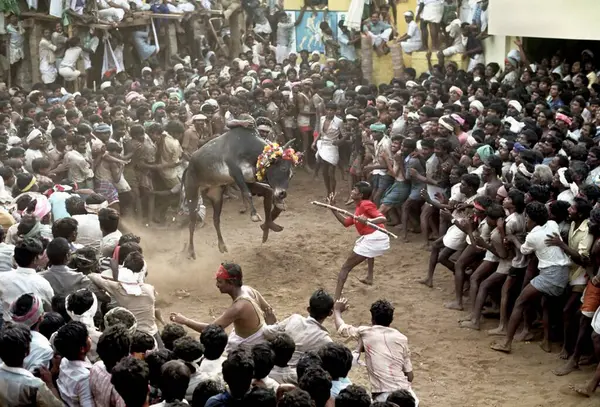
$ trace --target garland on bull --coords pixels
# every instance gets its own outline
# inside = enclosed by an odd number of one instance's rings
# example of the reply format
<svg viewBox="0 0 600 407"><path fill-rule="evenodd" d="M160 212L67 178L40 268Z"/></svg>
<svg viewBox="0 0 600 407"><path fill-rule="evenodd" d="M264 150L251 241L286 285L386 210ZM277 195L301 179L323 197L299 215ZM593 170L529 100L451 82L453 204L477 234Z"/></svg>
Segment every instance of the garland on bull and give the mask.
<svg viewBox="0 0 600 407"><path fill-rule="evenodd" d="M266 170L270 165L279 159L282 159L292 161L293 165L296 166L300 164L301 160L301 153L297 153L293 148L284 149L276 143L270 143L264 146L263 152L259 155L256 166L256 179L259 181L263 181L266 176Z"/></svg>

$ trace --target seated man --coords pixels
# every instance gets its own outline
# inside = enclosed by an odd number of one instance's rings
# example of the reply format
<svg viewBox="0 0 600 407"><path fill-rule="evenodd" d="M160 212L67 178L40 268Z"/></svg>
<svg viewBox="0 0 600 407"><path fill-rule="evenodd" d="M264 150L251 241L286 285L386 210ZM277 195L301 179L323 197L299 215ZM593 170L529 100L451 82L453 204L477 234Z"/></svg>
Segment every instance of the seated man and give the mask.
<svg viewBox="0 0 600 407"><path fill-rule="evenodd" d="M389 52L389 49L385 43L389 40L392 33L392 26L380 20L378 12L374 12L371 16L370 22L366 23L363 29L364 33L370 37L372 41L374 47L378 55L381 56Z"/></svg>
<svg viewBox="0 0 600 407"><path fill-rule="evenodd" d="M423 48L421 32L418 25L414 20L414 14L411 10L404 13L405 20L407 24L407 32L396 41L400 42L403 52L410 54L413 52L421 50Z"/></svg>
<svg viewBox="0 0 600 407"><path fill-rule="evenodd" d="M216 275L217 285L221 293L228 294L233 300L232 305L219 317L212 323L226 328L233 323L234 328L229 337L227 350L230 351L242 345L252 346L265 341L263 333L266 320L274 322L275 318L273 314L272 309L260 293L251 287L242 285L243 277L241 267L234 263L224 263L219 268ZM200 333L210 325L194 321L178 313L172 313L170 317L171 321L182 324Z"/></svg>

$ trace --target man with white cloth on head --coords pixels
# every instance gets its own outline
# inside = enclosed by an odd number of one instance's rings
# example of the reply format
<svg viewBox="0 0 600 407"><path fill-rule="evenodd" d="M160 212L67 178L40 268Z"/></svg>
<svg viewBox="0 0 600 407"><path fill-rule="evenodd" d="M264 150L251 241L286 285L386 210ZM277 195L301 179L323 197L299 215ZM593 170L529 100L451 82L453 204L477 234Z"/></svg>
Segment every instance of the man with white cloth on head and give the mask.
<svg viewBox="0 0 600 407"><path fill-rule="evenodd" d="M326 106L325 116L320 118L317 130L318 135L312 145L313 150L317 150L317 159L323 166L323 176L327 192L326 196L335 195L336 186L335 169L339 161L339 149L338 145L340 141L341 132L343 120L336 116L337 105L330 101Z"/></svg>
<svg viewBox="0 0 600 407"><path fill-rule="evenodd" d="M418 25L414 20L414 14L411 10L404 13L405 20L407 24L407 32L403 35L397 40L400 44L404 53L410 54L413 52L421 50L423 46L422 41L422 37L421 32Z"/></svg>
<svg viewBox="0 0 600 407"><path fill-rule="evenodd" d="M222 294L228 294L232 299L232 304L224 313L211 323L225 328L233 324L233 329L229 336L226 352L230 352L242 345L251 347L257 344L266 342L263 332L265 324L274 324L276 320L271 307L258 291L248 286L243 285L243 276L241 267L234 263L224 263L219 266L216 275L217 287ZM211 324L197 322L186 317L179 313L171 313L170 318L172 322L182 324L200 333Z"/></svg>

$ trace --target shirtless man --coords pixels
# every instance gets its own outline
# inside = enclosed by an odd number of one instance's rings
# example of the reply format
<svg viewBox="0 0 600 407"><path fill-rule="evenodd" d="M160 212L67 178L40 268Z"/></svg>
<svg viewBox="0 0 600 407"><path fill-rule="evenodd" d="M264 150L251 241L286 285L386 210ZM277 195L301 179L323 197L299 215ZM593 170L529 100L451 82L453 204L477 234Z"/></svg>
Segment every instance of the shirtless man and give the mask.
<svg viewBox="0 0 600 407"><path fill-rule="evenodd" d="M216 274L216 285L222 294L228 294L232 299L232 305L219 317L211 323L226 328L233 324L234 329L230 334L226 351L230 352L242 344L250 346L264 342L263 330L265 323L272 324L277 322L271 307L258 291L242 284L243 278L241 267L234 263L222 263ZM179 313L171 313L171 321L184 325L200 333L210 324L197 322L186 317Z"/></svg>

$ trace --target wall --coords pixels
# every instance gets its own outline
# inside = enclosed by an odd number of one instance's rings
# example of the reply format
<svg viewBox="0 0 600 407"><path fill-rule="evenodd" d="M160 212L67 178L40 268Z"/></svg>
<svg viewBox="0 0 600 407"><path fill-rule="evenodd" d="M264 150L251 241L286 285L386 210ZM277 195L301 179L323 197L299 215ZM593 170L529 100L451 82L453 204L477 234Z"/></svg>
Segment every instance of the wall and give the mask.
<svg viewBox="0 0 600 407"><path fill-rule="evenodd" d="M600 14L600 1L596 0L490 0L489 9L489 25L488 32L494 35L548 38L581 39L600 40L600 25L597 18Z"/></svg>

